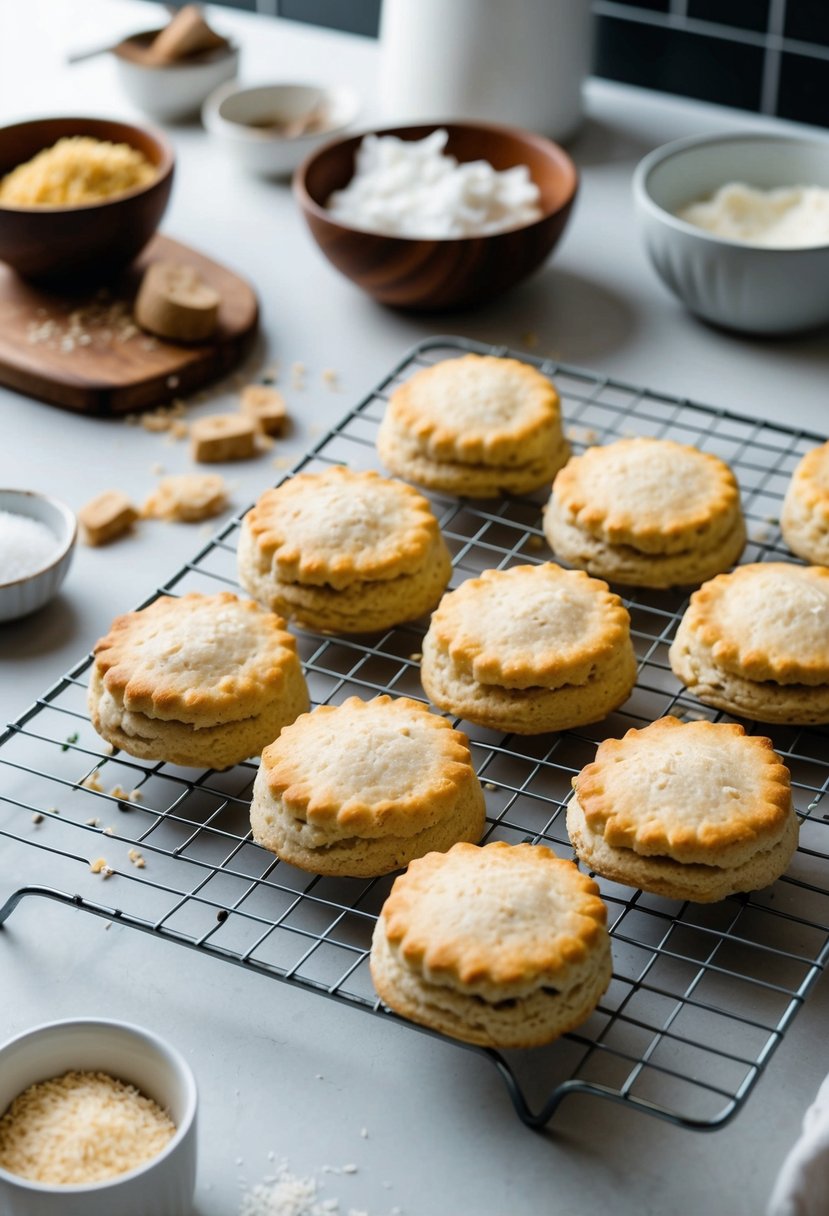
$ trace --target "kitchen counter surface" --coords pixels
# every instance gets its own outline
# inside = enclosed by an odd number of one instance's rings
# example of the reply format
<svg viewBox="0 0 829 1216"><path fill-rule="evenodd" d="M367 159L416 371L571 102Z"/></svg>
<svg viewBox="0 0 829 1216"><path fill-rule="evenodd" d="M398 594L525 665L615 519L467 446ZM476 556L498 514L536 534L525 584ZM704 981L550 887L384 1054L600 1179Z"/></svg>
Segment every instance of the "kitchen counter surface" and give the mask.
<svg viewBox="0 0 829 1216"><path fill-rule="evenodd" d="M343 1213L506 1216L551 1212L557 1216L747 1214L761 1213L774 1177L827 1064L824 1046L829 987L819 982L742 1112L727 1128L710 1135L695 1134L597 1100L571 1097L547 1133L531 1133L516 1120L495 1070L473 1053L120 927L56 906L26 900L0 936L0 1038L51 1018L85 1014L125 1017L157 1029L184 1050L196 1072L203 1100L197 1211L202 1216L229 1216L238 1206L240 1185L257 1183L283 1158L295 1174L316 1176ZM295 390L285 369L283 383L295 426L269 457L225 468L239 510L280 475L272 460L290 464L420 338L439 331L543 353L651 388L824 433L829 429L827 332L784 341L748 340L714 330L691 318L654 277L636 234L629 185L632 168L645 152L668 139L693 133L770 125L766 120L593 81L588 88L588 119L571 147L583 179L570 228L551 262L525 286L481 311L429 319L388 312L361 295L324 261L304 229L287 187L244 177L196 125L168 128L178 159L173 201L162 228L250 277L261 295L264 333L250 368L304 363L306 388ZM92 645L114 615L141 600L201 546L201 527L143 525L134 537L101 551L80 547L59 600L32 618L0 627L0 714L12 719ZM64 54L156 23L158 8L125 0L90 0L82 6L34 0L0 10L0 123L51 112L108 114L141 120L120 94L107 56L68 69ZM149 493L159 464L169 473L191 468L185 445L122 423L76 417L0 388L0 483L51 491L76 508L93 494L116 485L140 501ZM246 81L305 79L355 84L365 96L364 123L372 123L377 47L367 40L217 9L213 23L238 36ZM3 840L0 846L0 897L19 883L51 877L49 856ZM232 406L232 383L210 390L192 416ZM337 372L337 392L322 374Z"/></svg>

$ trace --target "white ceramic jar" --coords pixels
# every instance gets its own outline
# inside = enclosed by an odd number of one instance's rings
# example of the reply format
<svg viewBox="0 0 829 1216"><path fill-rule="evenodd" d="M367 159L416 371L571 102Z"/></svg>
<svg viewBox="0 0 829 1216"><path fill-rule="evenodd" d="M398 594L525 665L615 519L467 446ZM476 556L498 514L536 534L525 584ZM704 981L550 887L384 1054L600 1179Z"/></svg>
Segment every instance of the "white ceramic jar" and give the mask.
<svg viewBox="0 0 829 1216"><path fill-rule="evenodd" d="M383 0L381 31L380 101L386 122L406 122L472 119L518 125L562 141L575 131L582 117L581 87L589 71L593 37L589 0L444 0Z"/></svg>

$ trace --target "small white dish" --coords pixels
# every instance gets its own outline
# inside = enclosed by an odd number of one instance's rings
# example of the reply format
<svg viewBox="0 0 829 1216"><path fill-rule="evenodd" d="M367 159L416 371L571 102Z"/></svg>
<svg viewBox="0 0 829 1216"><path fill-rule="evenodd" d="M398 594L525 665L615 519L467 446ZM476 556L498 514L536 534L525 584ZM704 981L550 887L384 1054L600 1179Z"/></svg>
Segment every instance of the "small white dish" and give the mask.
<svg viewBox="0 0 829 1216"><path fill-rule="evenodd" d="M202 54L191 59L160 65L147 64L128 56L130 45L148 46L159 30L134 35L113 49L112 55L121 87L135 107L159 122L177 122L195 118L206 98L222 83L236 79L239 63L239 49L232 45Z"/></svg>
<svg viewBox="0 0 829 1216"><path fill-rule="evenodd" d="M308 154L349 127L356 119L360 106L358 95L349 88L329 88L299 84L264 85L247 89L229 83L214 91L204 104L202 116L206 129L221 142L231 157L246 170L260 176L283 177L291 174ZM286 135L281 129L282 125L296 124L314 113L322 116L321 126L305 133Z"/></svg>
<svg viewBox="0 0 829 1216"><path fill-rule="evenodd" d="M190 1216L195 1186L197 1093L194 1075L181 1055L151 1032L130 1024L101 1019L55 1021L22 1034L0 1047L0 1114L30 1085L73 1071L101 1071L134 1085L167 1111L176 1126L176 1133L162 1152L140 1167L109 1180L86 1185L61 1186L34 1182L0 1168L0 1211L5 1216Z"/></svg>
<svg viewBox="0 0 829 1216"><path fill-rule="evenodd" d="M0 510L38 521L47 527L55 536L55 552L43 567L30 574L7 582L0 582L0 622L12 620L29 614L43 606L56 595L65 578L71 564L77 535L77 523L74 513L64 504L55 498L33 491L13 489L0 489Z"/></svg>
<svg viewBox="0 0 829 1216"><path fill-rule="evenodd" d="M724 183L737 181L764 190L785 186L829 186L829 140L767 133L690 137L658 148L640 161L633 176L633 194L647 253L666 286L694 313L718 325L740 331L759 334L788 334L829 323L829 244L799 248L767 248L717 236L676 217L677 209L713 194Z"/></svg>

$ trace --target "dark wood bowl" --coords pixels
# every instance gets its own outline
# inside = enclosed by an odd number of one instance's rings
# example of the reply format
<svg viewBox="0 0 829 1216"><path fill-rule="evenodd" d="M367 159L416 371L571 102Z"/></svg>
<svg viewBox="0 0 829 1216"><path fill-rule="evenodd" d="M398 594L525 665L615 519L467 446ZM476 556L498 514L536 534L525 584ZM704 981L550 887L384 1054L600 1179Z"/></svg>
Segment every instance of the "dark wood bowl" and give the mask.
<svg viewBox="0 0 829 1216"><path fill-rule="evenodd" d="M0 128L0 177L65 136L79 135L128 144L138 149L158 168L157 176L147 185L106 200L80 206L20 207L0 206L0 260L7 262L23 277L29 280L73 284L104 283L131 262L153 236L167 207L173 180L174 155L171 147L163 136L124 122L87 118L59 117L24 122Z"/></svg>
<svg viewBox="0 0 829 1216"><path fill-rule="evenodd" d="M364 134L333 140L309 156L294 174L294 194L318 246L333 265L357 285L383 304L425 312L473 306L505 292L537 269L553 249L564 230L577 191L579 175L571 159L561 147L541 136L516 128L485 123L446 123L386 128L374 133L419 140L439 127L448 130L447 152L462 162L485 159L498 170L526 164L541 193L542 218L520 228L487 236L440 239L406 238L358 230L333 219L324 207L332 192L345 186L354 174L355 154Z"/></svg>

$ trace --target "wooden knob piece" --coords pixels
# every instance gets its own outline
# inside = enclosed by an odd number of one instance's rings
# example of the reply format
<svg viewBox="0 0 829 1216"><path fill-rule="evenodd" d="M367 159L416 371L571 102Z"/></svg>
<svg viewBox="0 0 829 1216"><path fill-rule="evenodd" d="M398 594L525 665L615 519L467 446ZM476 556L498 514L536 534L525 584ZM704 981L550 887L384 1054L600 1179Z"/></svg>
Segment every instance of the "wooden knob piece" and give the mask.
<svg viewBox="0 0 829 1216"><path fill-rule="evenodd" d="M220 299L218 293L202 279L194 268L185 264L160 261L151 264L145 273L134 306L135 319L142 328L161 337L177 341L193 342L207 340L216 329Z"/></svg>

